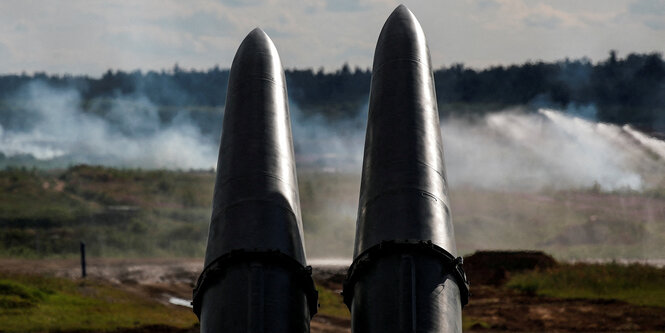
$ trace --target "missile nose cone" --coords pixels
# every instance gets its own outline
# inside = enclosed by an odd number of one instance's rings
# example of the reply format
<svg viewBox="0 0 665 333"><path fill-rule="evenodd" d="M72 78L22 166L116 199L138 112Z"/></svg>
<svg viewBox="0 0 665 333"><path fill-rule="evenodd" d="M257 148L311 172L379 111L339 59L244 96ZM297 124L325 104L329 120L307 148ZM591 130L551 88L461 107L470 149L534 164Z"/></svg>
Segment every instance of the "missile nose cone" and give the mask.
<svg viewBox="0 0 665 333"><path fill-rule="evenodd" d="M344 300L351 312L352 332L461 332L461 295L466 290L465 278L456 258L456 248L448 198L436 96L428 49L423 31L414 15L402 4L394 10L382 28L375 51L372 75L366 136L353 263L349 269L344 285Z"/></svg>
<svg viewBox="0 0 665 333"><path fill-rule="evenodd" d="M229 81L229 91L236 89L238 85L241 85L249 79L259 79L268 80L285 88L285 81L279 55L275 46L269 36L261 28L254 28L245 38L242 42L237 51L233 61Z"/></svg>
<svg viewBox="0 0 665 333"><path fill-rule="evenodd" d="M194 291L193 309L201 321L201 332L309 332L309 321L317 310L317 297L310 270L306 268L302 224L285 79L278 52L268 35L257 27L247 35L236 52L229 76L210 223L204 268Z"/></svg>
<svg viewBox="0 0 665 333"><path fill-rule="evenodd" d="M452 253L456 253L449 212L441 136L439 124L437 103L428 49L423 31L413 13L402 5L395 9L385 23L379 36L375 53L370 95L368 120L356 239L355 255L385 240L398 239L412 239L429 240ZM390 228L380 227L389 224Z"/></svg>
<svg viewBox="0 0 665 333"><path fill-rule="evenodd" d="M268 35L257 27L249 33L238 48L230 71L213 202L213 208L206 261L206 265L223 254L239 249L278 250L305 265L303 246L301 217L285 80L278 52Z"/></svg>
<svg viewBox="0 0 665 333"><path fill-rule="evenodd" d="M392 13L386 21L380 34L375 51L373 66L373 73L379 72L384 64L394 61L410 61L419 62L429 66L429 54L424 33L415 15L404 5L399 5Z"/></svg>

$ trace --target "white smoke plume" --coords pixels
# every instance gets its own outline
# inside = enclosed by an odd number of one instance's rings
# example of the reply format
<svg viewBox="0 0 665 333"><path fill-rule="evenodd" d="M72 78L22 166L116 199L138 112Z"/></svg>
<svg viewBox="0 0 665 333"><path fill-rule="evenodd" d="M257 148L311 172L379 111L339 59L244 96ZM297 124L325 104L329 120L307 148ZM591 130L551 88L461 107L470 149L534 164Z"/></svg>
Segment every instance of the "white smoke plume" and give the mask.
<svg viewBox="0 0 665 333"><path fill-rule="evenodd" d="M25 125L14 128L0 128L0 152L8 157L19 155L29 155L38 160L62 159L71 164L78 163L101 164L110 166L179 169L200 168L213 168L216 161L217 147L212 141L202 135L200 130L188 117L186 113L180 113L168 122L164 123L160 120L157 107L144 98L117 98L112 100L104 112L95 113L83 110L81 106L82 101L80 95L74 89L64 90L51 88L42 83L32 83L27 85L18 103L23 115Z"/></svg>
<svg viewBox="0 0 665 333"><path fill-rule="evenodd" d="M362 116L349 119L344 119L331 122L319 114L305 115L299 107L291 104L290 109L295 152L298 167L311 168L317 168L326 172L342 172L361 173L366 124L366 115L361 112Z"/></svg>
<svg viewBox="0 0 665 333"><path fill-rule="evenodd" d="M629 126L619 126L594 122L554 110L542 109L536 114L513 110L491 113L474 119L449 117L441 120L447 173L451 187L467 186L501 190L530 190L597 187L608 191L624 189L639 190L662 184L665 173L665 142L652 137ZM82 107L83 100L75 89L56 89L41 83L33 83L26 86L19 102L23 120L17 123L0 123L0 153L7 157L28 156L41 161L60 160L70 164L83 163L125 167L184 169L209 169L215 167L219 141L219 129L204 135L199 123L192 120L189 113L183 111L166 120L160 116L159 109L144 97L122 97L91 103L108 103L103 107ZM361 169L366 125L366 105L357 118L332 121L317 115L306 115L292 104L292 128L298 168L360 174ZM222 116L218 114L213 117L219 121L221 127Z"/></svg>
<svg viewBox="0 0 665 333"><path fill-rule="evenodd" d="M649 149L661 159L665 160L665 142L655 138L649 136L643 133L636 130L629 125L625 125L621 128L625 131L641 144Z"/></svg>
<svg viewBox="0 0 665 333"><path fill-rule="evenodd" d="M544 189L587 188L596 187L603 191L624 190L641 190L658 184L650 183L647 178L663 178L665 174L665 142L649 136L630 127L595 122L550 109L541 109L536 113L528 113L518 110L507 110L472 119L451 117L441 120L441 126L448 179L452 187L467 186L499 190L538 191ZM361 117L332 125L321 116L303 117L298 108L292 108L293 133L299 167L317 167L332 171L348 171L360 173L361 169L367 118Z"/></svg>
<svg viewBox="0 0 665 333"><path fill-rule="evenodd" d="M442 120L442 129L448 175L452 186L471 186L496 189L537 190L547 188L576 188L598 186L603 190L617 190L621 189L642 190L647 186L642 170L648 165L656 167L663 164L663 160L654 157L652 153L665 146L664 142L648 136L631 128L589 121L547 109L542 109L536 114L528 114L517 111L507 111L491 114L473 121L453 118Z"/></svg>

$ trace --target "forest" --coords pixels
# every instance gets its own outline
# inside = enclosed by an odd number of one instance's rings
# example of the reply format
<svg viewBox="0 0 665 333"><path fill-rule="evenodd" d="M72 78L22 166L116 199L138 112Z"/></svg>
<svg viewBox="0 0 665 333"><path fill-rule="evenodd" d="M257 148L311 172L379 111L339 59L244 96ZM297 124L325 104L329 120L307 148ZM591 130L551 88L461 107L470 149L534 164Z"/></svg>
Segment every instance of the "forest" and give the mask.
<svg viewBox="0 0 665 333"><path fill-rule="evenodd" d="M632 124L648 131L662 131L665 126L665 62L661 53L640 54L634 53L620 59L615 51L611 51L606 59L594 63L587 58L549 62L537 61L514 65L475 69L456 64L434 70L434 75L440 112L443 116L453 114L464 116L501 110L515 106L523 106L533 110L543 106L576 112L581 107L591 107L592 113L583 115L598 121L620 124ZM108 69L100 78L84 75L50 74L42 72L0 75L0 104L21 97L22 87L31 82L40 81L55 89L75 89L84 101L127 96L131 97L142 96L158 106L181 106L224 107L229 70L216 67L206 70L185 69L176 64L172 69L146 72L139 70L129 72ZM320 69L287 69L285 73L290 99L307 115L321 115L330 120L354 117L366 107L371 79L371 70L351 67L347 64L330 73Z"/></svg>

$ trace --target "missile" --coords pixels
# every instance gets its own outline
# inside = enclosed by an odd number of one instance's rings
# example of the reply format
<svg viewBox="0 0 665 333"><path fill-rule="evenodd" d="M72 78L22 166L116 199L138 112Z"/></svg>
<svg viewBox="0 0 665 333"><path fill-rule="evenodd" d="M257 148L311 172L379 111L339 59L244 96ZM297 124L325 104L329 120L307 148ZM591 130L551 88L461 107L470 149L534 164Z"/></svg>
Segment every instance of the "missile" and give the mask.
<svg viewBox="0 0 665 333"><path fill-rule="evenodd" d="M311 267L307 266L304 248L303 232L284 72L276 48L266 33L256 27L242 42L234 58L230 73L213 200L213 205L203 271L194 290L193 308L201 323L201 332L309 332L310 319L317 311L317 295L311 275Z"/></svg>
<svg viewBox="0 0 665 333"><path fill-rule="evenodd" d="M352 332L461 332L461 308L468 300L468 283L462 268L462 258L457 256L449 201L436 97L430 57L423 30L413 13L403 5L399 5L388 18L379 36L374 56L366 136L353 261L344 284L343 296L352 316Z"/></svg>

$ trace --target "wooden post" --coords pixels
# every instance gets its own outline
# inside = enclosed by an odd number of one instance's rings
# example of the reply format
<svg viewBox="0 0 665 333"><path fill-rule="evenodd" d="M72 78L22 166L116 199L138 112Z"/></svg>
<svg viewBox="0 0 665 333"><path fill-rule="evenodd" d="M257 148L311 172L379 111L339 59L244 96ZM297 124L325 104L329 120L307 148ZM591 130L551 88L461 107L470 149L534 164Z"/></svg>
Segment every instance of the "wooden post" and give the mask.
<svg viewBox="0 0 665 333"><path fill-rule="evenodd" d="M81 264L82 279L86 277L86 268L85 249L85 243L80 241Z"/></svg>

